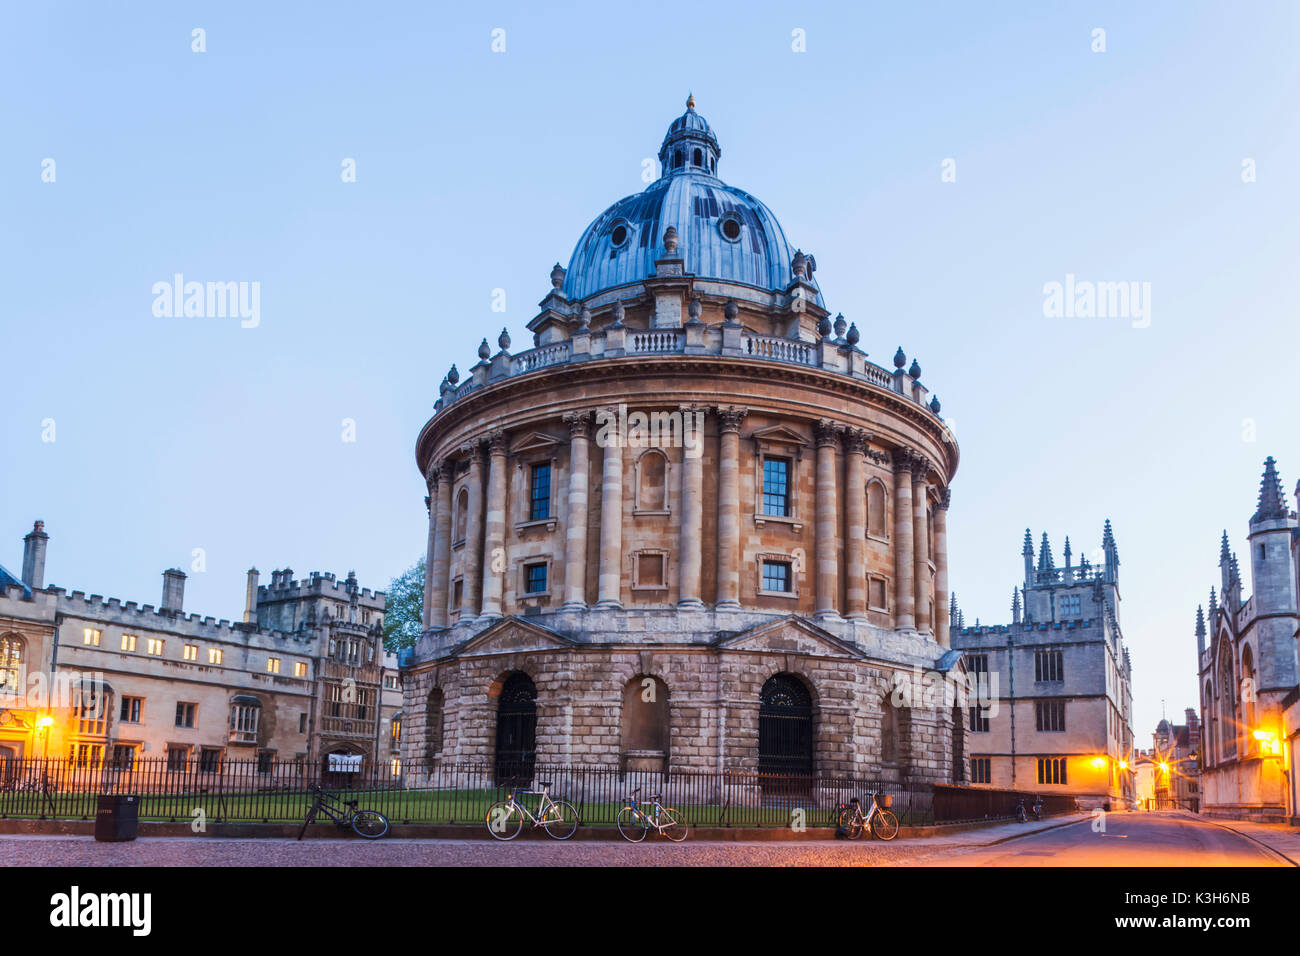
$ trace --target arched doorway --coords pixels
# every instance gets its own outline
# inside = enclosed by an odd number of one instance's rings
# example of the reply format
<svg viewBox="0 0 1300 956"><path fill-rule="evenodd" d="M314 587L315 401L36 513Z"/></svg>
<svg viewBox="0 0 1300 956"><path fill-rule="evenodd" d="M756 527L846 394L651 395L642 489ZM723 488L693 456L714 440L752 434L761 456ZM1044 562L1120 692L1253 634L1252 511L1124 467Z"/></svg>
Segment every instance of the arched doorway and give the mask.
<svg viewBox="0 0 1300 956"><path fill-rule="evenodd" d="M782 673L773 676L763 686L760 697L759 720L759 773L810 776L814 770L812 697L802 680L791 674Z"/></svg>
<svg viewBox="0 0 1300 956"><path fill-rule="evenodd" d="M529 676L516 671L505 680L498 700L495 766L496 780L499 785L517 777L520 784L527 784L532 778L535 759L536 723L536 687Z"/></svg>

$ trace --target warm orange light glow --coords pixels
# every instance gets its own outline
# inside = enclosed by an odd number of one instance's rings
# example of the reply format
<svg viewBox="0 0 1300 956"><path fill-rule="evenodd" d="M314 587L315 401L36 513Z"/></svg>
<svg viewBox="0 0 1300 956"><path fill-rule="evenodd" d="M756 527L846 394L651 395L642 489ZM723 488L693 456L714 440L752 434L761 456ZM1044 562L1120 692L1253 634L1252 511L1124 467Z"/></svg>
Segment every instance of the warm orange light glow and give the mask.
<svg viewBox="0 0 1300 956"><path fill-rule="evenodd" d="M36 725L38 729L45 730L52 726L55 722L52 717L47 715L42 717L37 720Z"/></svg>
<svg viewBox="0 0 1300 956"><path fill-rule="evenodd" d="M1107 766L1107 758L1099 756L1092 759L1092 764L1095 768L1102 769Z"/></svg>
<svg viewBox="0 0 1300 956"><path fill-rule="evenodd" d="M1163 761L1159 763L1159 767L1162 772L1168 773L1169 769L1169 764Z"/></svg>
<svg viewBox="0 0 1300 956"><path fill-rule="evenodd" d="M1128 765L1128 760L1120 760L1119 765L1120 769L1127 769Z"/></svg>
<svg viewBox="0 0 1300 956"><path fill-rule="evenodd" d="M1261 729L1253 732L1253 737L1260 742L1260 746L1261 752L1270 755L1280 756L1281 752L1280 742L1276 733L1268 730Z"/></svg>

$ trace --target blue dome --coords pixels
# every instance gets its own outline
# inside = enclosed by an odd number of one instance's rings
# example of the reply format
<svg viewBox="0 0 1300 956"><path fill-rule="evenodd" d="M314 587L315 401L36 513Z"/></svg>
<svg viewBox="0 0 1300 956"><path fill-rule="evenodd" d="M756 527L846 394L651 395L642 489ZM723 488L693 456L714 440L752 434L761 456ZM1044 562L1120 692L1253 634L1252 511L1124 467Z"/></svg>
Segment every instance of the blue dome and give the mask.
<svg viewBox="0 0 1300 956"><path fill-rule="evenodd" d="M655 260L670 256L664 245L664 232L671 226L676 228L678 243L676 255L683 259L685 272L700 278L738 283L769 292L786 290L794 280L792 251L775 216L761 201L743 190L725 184L715 173L721 150L707 122L696 113L691 99L686 112L671 124L659 154L663 173L641 193L628 196L608 208L589 225L576 245L567 270L563 290L569 299L582 300L606 290L637 282L655 275ZM807 282L817 287L809 267ZM814 301L823 305L819 291Z"/></svg>

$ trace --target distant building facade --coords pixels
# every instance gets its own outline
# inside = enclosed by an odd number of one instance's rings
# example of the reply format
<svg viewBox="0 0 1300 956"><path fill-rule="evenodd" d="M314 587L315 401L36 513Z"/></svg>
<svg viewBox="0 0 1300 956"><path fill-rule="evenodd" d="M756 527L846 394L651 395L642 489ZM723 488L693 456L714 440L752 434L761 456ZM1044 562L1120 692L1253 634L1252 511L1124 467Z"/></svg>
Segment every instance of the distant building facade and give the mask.
<svg viewBox="0 0 1300 956"><path fill-rule="evenodd" d="M1203 739L1202 780L1205 814L1261 820L1297 818L1295 747L1300 718L1296 640L1300 622L1297 599L1300 588L1300 533L1296 513L1288 507L1273 457L1265 461L1257 508L1249 522L1248 539L1252 595L1246 600L1237 554L1231 550L1226 529L1221 540L1219 591L1211 589L1208 618L1198 606L1196 628Z"/></svg>
<svg viewBox="0 0 1300 956"><path fill-rule="evenodd" d="M1162 718L1152 735L1151 749L1136 751L1131 765L1136 773L1136 798L1143 809L1188 809L1199 813L1201 802L1199 775L1200 722L1195 708L1186 708L1184 724L1176 725Z"/></svg>
<svg viewBox="0 0 1300 956"><path fill-rule="evenodd" d="M26 537L21 578L0 567L0 783L21 758L67 758L74 767L131 769L140 759L161 758L175 771L218 774L226 761L248 761L269 769L276 760L327 761L330 753L390 762L396 759L401 691L394 657L383 652L384 593L360 588L354 575L339 583L333 574L316 573L295 582L289 569L272 573L270 586L259 585L256 568L248 572L245 610L241 622L184 613L185 574L176 569L165 570L161 604L157 608L43 584L48 537L40 521Z"/></svg>
<svg viewBox="0 0 1300 956"><path fill-rule="evenodd" d="M969 747L972 784L1076 795L1086 807L1131 800L1135 786L1127 764L1133 746L1131 664L1119 625L1118 552L1109 520L1102 538L1102 565L1094 566L1085 558L1075 566L1067 537L1064 567L1057 567L1045 532L1037 555L1028 529L1024 541L1025 584L1014 595L1010 625L964 627L955 599L950 610L952 647L962 651L969 674L986 674L994 706L971 708Z"/></svg>

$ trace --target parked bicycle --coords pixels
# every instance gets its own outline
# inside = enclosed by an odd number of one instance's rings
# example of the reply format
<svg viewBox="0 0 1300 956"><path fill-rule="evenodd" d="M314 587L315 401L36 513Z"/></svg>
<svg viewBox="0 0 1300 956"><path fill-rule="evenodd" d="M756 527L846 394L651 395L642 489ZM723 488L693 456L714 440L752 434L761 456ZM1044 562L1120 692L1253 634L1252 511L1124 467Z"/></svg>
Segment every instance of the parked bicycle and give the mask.
<svg viewBox="0 0 1300 956"><path fill-rule="evenodd" d="M642 788L636 788L627 798L616 819L616 823L621 835L630 842L639 843L645 839L650 829L675 842L682 842L687 834L687 828L678 811L661 803L661 794L655 794L648 800L635 800Z"/></svg>
<svg viewBox="0 0 1300 956"><path fill-rule="evenodd" d="M342 802L328 794L319 786L314 786L311 791L314 799L298 835L298 840L302 839L311 823L315 821L318 814L323 814L331 818L340 830L351 828L358 836L370 839L378 839L389 832L389 822L383 814L372 810L357 810L359 801L354 800Z"/></svg>
<svg viewBox="0 0 1300 956"><path fill-rule="evenodd" d="M1041 795L1039 795L1030 809L1026 810L1024 798L1022 796L1015 809L1015 814L1019 822L1026 823L1030 812L1036 820L1041 820L1043 812L1043 804Z"/></svg>
<svg viewBox="0 0 1300 956"><path fill-rule="evenodd" d="M506 800L494 803L488 810L485 821L490 834L502 841L514 839L522 830L526 818L534 829L542 826L553 839L566 840L575 834L579 822L577 809L566 801L554 801L549 794L550 783L538 781L539 791L523 787L514 787ZM519 795L540 795L541 799L535 814L523 803L518 800Z"/></svg>
<svg viewBox="0 0 1300 956"><path fill-rule="evenodd" d="M887 794L877 801L877 792L868 790L868 795L871 799L870 809L864 813L859 798L852 798L847 805L842 805L838 819L838 825L845 833L849 839L858 839L868 827L876 838L887 841L891 840L897 835L899 827L897 818L888 808L892 803L892 798Z"/></svg>

